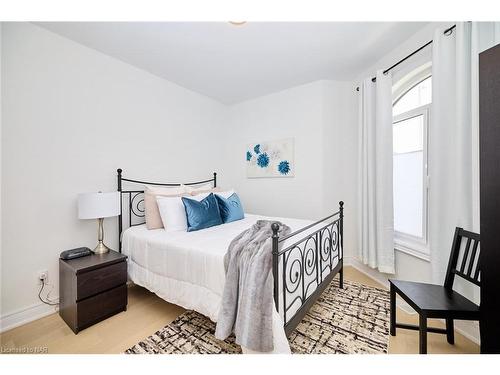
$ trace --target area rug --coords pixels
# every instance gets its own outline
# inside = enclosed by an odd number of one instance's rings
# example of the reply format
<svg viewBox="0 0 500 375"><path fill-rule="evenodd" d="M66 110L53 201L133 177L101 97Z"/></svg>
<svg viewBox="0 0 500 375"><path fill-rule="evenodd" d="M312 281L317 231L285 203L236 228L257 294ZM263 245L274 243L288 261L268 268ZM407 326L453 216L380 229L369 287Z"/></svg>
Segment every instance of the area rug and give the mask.
<svg viewBox="0 0 500 375"><path fill-rule="evenodd" d="M338 288L338 281L334 280L313 306L290 336L289 340L292 353L301 354L383 354L388 352L390 300L388 291L344 280L344 289ZM126 351L127 354L140 354L144 353L157 354L232 354L241 353L241 347L235 343L233 335L223 342L214 337L215 324L203 315L193 311L187 311L165 327Z"/></svg>

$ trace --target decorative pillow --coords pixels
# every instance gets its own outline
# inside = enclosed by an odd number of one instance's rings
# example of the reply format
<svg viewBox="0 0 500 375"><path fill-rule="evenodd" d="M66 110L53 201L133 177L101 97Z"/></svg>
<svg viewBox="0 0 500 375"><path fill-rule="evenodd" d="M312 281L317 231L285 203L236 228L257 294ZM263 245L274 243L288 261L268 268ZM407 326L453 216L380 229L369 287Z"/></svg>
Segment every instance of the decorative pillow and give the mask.
<svg viewBox="0 0 500 375"><path fill-rule="evenodd" d="M217 192L217 194L215 194L223 197L227 199L228 198L232 195L235 194L235 190L233 189L230 190Z"/></svg>
<svg viewBox="0 0 500 375"><path fill-rule="evenodd" d="M222 190L218 187L214 188L212 184L208 183L194 188L190 186L182 185L188 193L189 194L193 196L205 193L218 192Z"/></svg>
<svg viewBox="0 0 500 375"><path fill-rule="evenodd" d="M218 203L221 216L223 222L227 223L243 219L244 217L244 211L240 200L237 194L235 192L227 198L217 194L215 195Z"/></svg>
<svg viewBox="0 0 500 375"><path fill-rule="evenodd" d="M146 225L147 229L158 229L164 227L160 214L157 202L157 197L161 196L164 197L179 197L183 195L187 195L187 193L183 187L174 187L170 188L162 187L151 187L147 186L145 189L144 198L145 217Z"/></svg>
<svg viewBox="0 0 500 375"><path fill-rule="evenodd" d="M184 206L187 219L187 232L194 231L222 224L222 221L217 200L212 192L209 195L200 201L191 198L181 197Z"/></svg>

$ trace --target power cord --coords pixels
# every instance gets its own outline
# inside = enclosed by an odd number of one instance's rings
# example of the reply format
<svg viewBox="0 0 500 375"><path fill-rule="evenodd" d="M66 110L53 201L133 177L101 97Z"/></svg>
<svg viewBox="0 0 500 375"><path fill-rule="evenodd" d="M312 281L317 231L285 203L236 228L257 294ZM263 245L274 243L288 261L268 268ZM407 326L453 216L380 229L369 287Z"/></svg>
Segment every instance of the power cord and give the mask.
<svg viewBox="0 0 500 375"><path fill-rule="evenodd" d="M38 297L42 303L52 306L56 306L59 305L59 302L54 301L49 298L49 296L53 289L53 286L52 288L47 295L45 301L41 296L41 294L44 288L47 284L46 285L45 279L41 279L42 284L38 294Z"/></svg>

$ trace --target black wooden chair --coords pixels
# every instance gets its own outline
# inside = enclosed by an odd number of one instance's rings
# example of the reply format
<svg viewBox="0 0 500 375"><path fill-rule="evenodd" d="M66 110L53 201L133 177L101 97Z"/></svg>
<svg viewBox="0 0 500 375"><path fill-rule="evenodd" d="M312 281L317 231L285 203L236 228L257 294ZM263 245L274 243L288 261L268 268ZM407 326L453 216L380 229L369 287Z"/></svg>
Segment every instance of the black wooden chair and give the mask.
<svg viewBox="0 0 500 375"><path fill-rule="evenodd" d="M427 354L427 332L446 334L448 343L454 344L454 319L465 320L479 320L479 306L469 300L452 289L455 275L459 276L480 287L479 250L480 234L466 231L461 228L456 228L445 280L444 286L414 282L395 280L390 280L390 332L391 336L396 336L396 328L419 330L420 354ZM396 322L396 294L400 295L419 315L419 326L404 324ZM430 318L446 319L446 329L427 327L427 321ZM461 247L463 238L467 240L460 263L460 269L458 266Z"/></svg>

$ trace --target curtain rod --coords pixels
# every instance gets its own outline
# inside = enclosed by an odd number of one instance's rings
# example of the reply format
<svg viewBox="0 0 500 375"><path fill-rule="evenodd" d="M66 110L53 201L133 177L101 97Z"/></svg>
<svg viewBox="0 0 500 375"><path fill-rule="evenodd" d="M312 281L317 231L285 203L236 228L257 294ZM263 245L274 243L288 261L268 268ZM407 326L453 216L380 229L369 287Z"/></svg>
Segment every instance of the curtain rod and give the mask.
<svg viewBox="0 0 500 375"><path fill-rule="evenodd" d="M383 74L386 74L394 68L402 63L414 55L422 50L433 42L431 39L430 41L425 44L405 57L394 64L385 70L384 69ZM456 25L453 25L444 31L444 35L450 35L452 32L456 27ZM372 82L376 82L376 77L371 78ZM356 89L356 91L359 91L359 85Z"/></svg>

